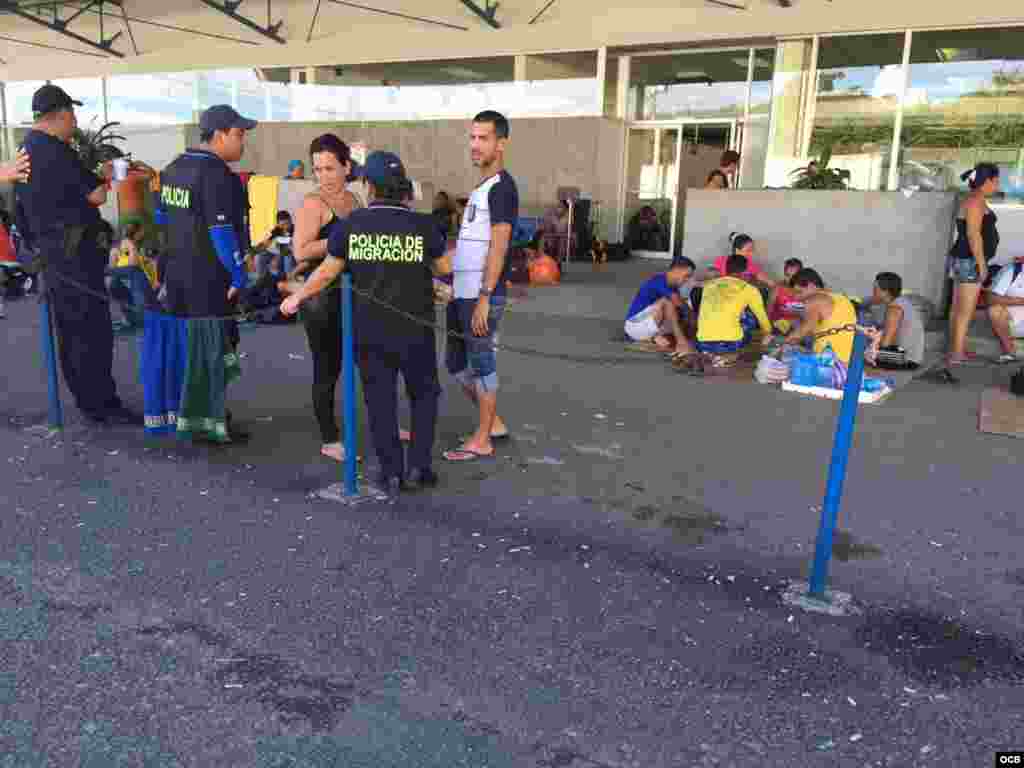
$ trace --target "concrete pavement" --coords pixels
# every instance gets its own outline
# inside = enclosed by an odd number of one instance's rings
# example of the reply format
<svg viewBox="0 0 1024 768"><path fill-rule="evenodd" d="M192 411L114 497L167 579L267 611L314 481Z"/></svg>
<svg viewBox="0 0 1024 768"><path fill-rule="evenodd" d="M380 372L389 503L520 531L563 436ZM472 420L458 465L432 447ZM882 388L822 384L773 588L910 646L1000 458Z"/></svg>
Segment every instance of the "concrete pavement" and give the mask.
<svg viewBox="0 0 1024 768"><path fill-rule="evenodd" d="M221 450L147 442L137 430L87 430L74 420L61 437L33 429L45 418L45 382L36 367L36 306L15 302L6 323L7 389L0 440L6 460L0 562L0 766L129 765L210 766L608 766L988 764L1024 732L1019 496L1016 481L1022 443L976 433L979 388L1005 371L972 368L958 391L918 381L878 407L862 408L840 524L847 529L831 584L856 595L866 614L837 620L792 612L778 598L788 581L803 576L813 539L836 407L752 384L690 380L643 356L605 365L557 360L557 354L630 358L610 340L618 324L608 298L590 313L570 271L566 286L522 301L509 313L503 342L545 350L545 358L503 354L502 410L516 435L493 462L439 467L444 481L437 494L346 509L308 496L338 478L338 467L320 459L309 400L310 364L300 328L260 328L244 333L245 376L231 391L232 408L256 435L249 445ZM439 451L471 428L472 412L446 379ZM129 401L140 402L132 339L118 341L118 375Z"/></svg>

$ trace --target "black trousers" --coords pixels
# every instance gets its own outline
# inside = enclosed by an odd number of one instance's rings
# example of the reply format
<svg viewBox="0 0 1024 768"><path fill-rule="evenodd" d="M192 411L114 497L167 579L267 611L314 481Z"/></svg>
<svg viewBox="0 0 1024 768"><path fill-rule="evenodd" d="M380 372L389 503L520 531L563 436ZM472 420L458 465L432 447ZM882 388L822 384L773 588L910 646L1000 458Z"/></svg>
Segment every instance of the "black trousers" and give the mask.
<svg viewBox="0 0 1024 768"><path fill-rule="evenodd" d="M55 330L59 344L59 356L64 379L80 411L100 416L105 410L121 406L112 374L113 352L113 331L109 301L100 297L106 294L103 256L92 242L83 242L79 247L79 258L72 262L55 256L48 259L45 275L53 313ZM58 275L70 278L100 295L95 296L59 279Z"/></svg>
<svg viewBox="0 0 1024 768"><path fill-rule="evenodd" d="M305 304L301 311L301 319L305 328L313 361L313 372L312 401L323 444L339 442L340 433L336 417L335 400L336 387L340 374L342 361L340 315L340 293L335 289L330 289Z"/></svg>
<svg viewBox="0 0 1024 768"><path fill-rule="evenodd" d="M384 343L358 345L357 352L374 448L380 462L382 474L387 477L404 477L407 469L427 469L431 467L440 391L434 329L424 328L415 330L405 337L391 337ZM399 434L397 407L397 380L399 371L403 376L411 406L411 425L412 439L409 447L407 467Z"/></svg>

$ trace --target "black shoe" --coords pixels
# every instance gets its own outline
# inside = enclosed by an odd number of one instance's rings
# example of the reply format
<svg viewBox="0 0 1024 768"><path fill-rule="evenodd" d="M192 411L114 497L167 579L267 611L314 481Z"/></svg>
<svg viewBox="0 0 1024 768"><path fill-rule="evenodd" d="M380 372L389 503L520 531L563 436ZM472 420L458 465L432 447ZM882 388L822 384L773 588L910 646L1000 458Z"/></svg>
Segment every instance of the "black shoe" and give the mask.
<svg viewBox="0 0 1024 768"><path fill-rule="evenodd" d="M142 426L144 423L144 417L137 412L124 406L120 406L104 411L105 423L117 426Z"/></svg>
<svg viewBox="0 0 1024 768"><path fill-rule="evenodd" d="M410 472L405 484L408 491L414 492L436 488L439 482L439 477L431 468L414 468Z"/></svg>
<svg viewBox="0 0 1024 768"><path fill-rule="evenodd" d="M391 477L379 477L377 483L377 489L389 498L396 498L404 491L408 490L405 484L401 478L397 476Z"/></svg>

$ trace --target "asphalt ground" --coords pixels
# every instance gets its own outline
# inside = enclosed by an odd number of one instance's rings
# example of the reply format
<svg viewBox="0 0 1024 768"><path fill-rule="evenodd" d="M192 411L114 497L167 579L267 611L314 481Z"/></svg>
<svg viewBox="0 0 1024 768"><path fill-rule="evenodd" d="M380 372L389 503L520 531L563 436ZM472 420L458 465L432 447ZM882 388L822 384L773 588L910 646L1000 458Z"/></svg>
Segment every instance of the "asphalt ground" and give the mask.
<svg viewBox="0 0 1024 768"><path fill-rule="evenodd" d="M1024 567L1019 477L1022 443L976 432L980 388L1009 374L1005 369L968 368L958 389L924 381L910 383L882 405L860 408L830 583L853 596L862 613L836 619L789 608L781 598L790 581L806 578L838 406L759 385L683 378L653 356L630 355L614 342L615 321L531 310L530 298L508 312L503 343L544 351L543 357L503 353L501 409L514 434L492 462L437 466L443 481L436 493L347 506L311 497L341 476L339 466L321 458L309 398L311 364L300 327L258 327L243 331L244 375L230 391L231 408L255 436L248 445L219 449L144 439L141 429L88 429L65 396L69 426L60 434L47 433L36 304L12 301L4 326L6 394L0 420L2 510L0 518L0 766L811 766L992 765L996 749L1024 748ZM445 375L437 454L472 428L472 411ZM116 371L126 401L141 407L133 337L117 340ZM601 363L558 358L562 355L604 357Z"/></svg>

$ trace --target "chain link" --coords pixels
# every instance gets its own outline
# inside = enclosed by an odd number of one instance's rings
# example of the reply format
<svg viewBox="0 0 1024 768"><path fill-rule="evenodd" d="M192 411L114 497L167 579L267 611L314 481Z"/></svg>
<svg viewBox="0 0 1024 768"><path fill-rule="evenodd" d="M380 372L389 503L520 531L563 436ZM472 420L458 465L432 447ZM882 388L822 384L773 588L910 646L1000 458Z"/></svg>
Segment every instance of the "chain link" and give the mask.
<svg viewBox="0 0 1024 768"><path fill-rule="evenodd" d="M357 288L352 285L353 294L362 297L415 324L440 332L443 336L474 344L488 346L495 352L499 350L521 355L566 362L603 365L648 363L651 361L631 356L574 355L570 353L548 352L536 349L496 343L477 336L461 333L403 310L369 292ZM57 269L40 269L41 275L54 277L58 280L86 294L110 303L112 299L108 294L99 292L61 273ZM814 341L844 333L864 332L864 328L855 324L847 324L818 333L810 337ZM226 319L244 317L249 313L235 312L222 317Z"/></svg>

